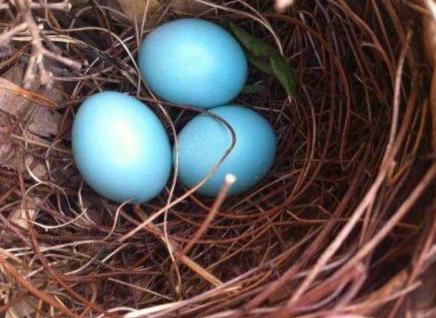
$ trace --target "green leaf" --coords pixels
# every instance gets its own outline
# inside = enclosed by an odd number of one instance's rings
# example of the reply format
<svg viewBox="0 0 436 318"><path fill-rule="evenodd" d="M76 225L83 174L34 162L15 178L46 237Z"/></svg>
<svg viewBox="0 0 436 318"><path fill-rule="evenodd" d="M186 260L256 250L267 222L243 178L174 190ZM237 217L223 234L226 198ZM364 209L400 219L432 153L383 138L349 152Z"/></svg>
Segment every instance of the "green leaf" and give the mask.
<svg viewBox="0 0 436 318"><path fill-rule="evenodd" d="M265 89L265 86L261 83L263 82L255 82L257 83L249 84L245 85L242 90L241 93L247 95L259 93Z"/></svg>
<svg viewBox="0 0 436 318"><path fill-rule="evenodd" d="M283 56L276 56L270 58L270 64L275 76L280 83L286 91L288 95L297 96L296 85L297 87L296 81L296 77L294 71Z"/></svg>
<svg viewBox="0 0 436 318"><path fill-rule="evenodd" d="M255 67L261 71L270 75L274 76L275 74L272 68L272 66L269 59L267 58L258 57L251 54L247 54L248 61Z"/></svg>
<svg viewBox="0 0 436 318"><path fill-rule="evenodd" d="M248 52L255 56L260 57L268 57L276 54L279 52L275 48L266 42L254 36L242 28L237 26L232 23L229 23L230 28L233 33Z"/></svg>
<svg viewBox="0 0 436 318"><path fill-rule="evenodd" d="M297 86L296 77L294 71L283 56L280 53L277 49L268 43L254 36L242 28L235 25L229 22L228 24L230 29L245 49L247 53L247 57L249 61L254 67L263 72L275 77L282 85L288 95L297 96Z"/></svg>

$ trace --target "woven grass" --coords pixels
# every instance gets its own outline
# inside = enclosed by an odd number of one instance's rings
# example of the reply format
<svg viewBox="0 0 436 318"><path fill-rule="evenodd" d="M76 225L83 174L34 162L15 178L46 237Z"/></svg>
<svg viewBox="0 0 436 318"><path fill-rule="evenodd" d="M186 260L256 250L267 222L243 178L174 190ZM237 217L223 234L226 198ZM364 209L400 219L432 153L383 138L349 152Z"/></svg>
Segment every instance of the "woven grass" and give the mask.
<svg viewBox="0 0 436 318"><path fill-rule="evenodd" d="M432 31L432 1L297 1L279 14L271 1L200 1L201 11L180 11L167 4L153 13L153 19L145 14L146 24L136 21L107 1L63 1L0 1L0 72L4 75L0 82L0 160L0 312L14 317L111 317L435 317L436 203L435 197L436 157L432 145L432 116L436 111L430 98ZM187 107L158 100L142 85L135 60L138 45L143 36L159 23L192 14L219 23L230 21L275 46L297 72L298 97L288 97L276 80L252 67L248 84L262 81L263 91L238 97L237 102L260 111L274 125L279 141L277 158L271 173L258 187L241 196L208 200L177 184L174 177L160 197L143 205L118 205L100 197L84 184L73 163L70 148L70 130L75 111L87 96L104 89L126 92L143 100L161 117L174 143L176 133L196 112ZM47 121L35 115L42 110L57 120L55 128L47 132ZM5 105L20 105L19 111L5 110ZM424 44L430 51L425 57Z"/></svg>

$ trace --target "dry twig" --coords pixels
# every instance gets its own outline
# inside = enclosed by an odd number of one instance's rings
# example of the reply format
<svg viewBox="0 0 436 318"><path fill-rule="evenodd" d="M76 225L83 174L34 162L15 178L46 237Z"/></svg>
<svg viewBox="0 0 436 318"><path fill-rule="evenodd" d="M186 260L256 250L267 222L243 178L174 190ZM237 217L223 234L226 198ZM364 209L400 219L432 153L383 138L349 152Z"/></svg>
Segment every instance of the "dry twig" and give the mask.
<svg viewBox="0 0 436 318"><path fill-rule="evenodd" d="M32 50L26 73L24 79L24 85L27 89L36 81L45 86L51 86L53 81L53 73L47 69L47 64L49 60L55 61L68 67L79 70L82 64L68 57L61 56L61 50L54 45L48 38L44 36L43 25L36 22L32 10L39 9L69 11L71 8L71 3L67 0L58 3L36 2L29 0L17 0L10 3L20 11L21 22L17 25L6 31L0 35L0 47L7 47L13 39L13 37L25 31L30 32ZM0 3L0 9L6 9L10 6L4 3L2 6ZM43 42L46 42L50 49L47 49Z"/></svg>

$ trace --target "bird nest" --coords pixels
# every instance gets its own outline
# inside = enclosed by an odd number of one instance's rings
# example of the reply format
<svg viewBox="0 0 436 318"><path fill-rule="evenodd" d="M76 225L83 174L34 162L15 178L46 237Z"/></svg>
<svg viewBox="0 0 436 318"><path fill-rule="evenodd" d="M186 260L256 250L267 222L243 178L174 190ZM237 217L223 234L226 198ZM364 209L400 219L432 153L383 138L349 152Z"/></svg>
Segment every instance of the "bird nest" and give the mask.
<svg viewBox="0 0 436 318"><path fill-rule="evenodd" d="M195 1L195 5L174 6L175 1L159 6L149 3L138 16L112 1L47 1L13 0L0 2L0 133L0 313L15 317L322 317L400 316L429 317L436 315L434 285L435 273L436 203L433 189L436 169L431 148L431 114L436 111L429 97L431 68L425 61L423 37L431 51L433 22L431 1L296 1L288 8L285 1L249 1ZM196 112L183 105L173 105L157 99L143 86L135 61L139 42L158 23L192 15L225 24L232 23L277 50L295 71L296 94L287 94L280 81L252 66L247 89L236 101L260 112L273 124L278 137L278 153L272 171L254 190L236 197L205 199L171 180L164 192L151 202L142 205L116 204L99 196L84 184L74 165L70 149L70 131L75 112L84 98L101 90L115 90L139 97L161 117L174 143L177 130Z"/></svg>

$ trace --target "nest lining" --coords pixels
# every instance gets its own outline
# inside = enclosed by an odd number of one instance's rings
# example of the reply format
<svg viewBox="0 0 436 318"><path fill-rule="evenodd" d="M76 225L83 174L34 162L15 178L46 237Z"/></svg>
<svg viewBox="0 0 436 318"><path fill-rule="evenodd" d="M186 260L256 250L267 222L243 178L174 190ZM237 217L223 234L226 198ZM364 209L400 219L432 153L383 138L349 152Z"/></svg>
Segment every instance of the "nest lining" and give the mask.
<svg viewBox="0 0 436 318"><path fill-rule="evenodd" d="M143 205L117 205L98 196L83 183L74 166L70 152L70 126L78 106L90 94L107 89L126 92L143 100L161 117L172 137L195 112L190 109L156 100L142 85L134 61L139 41L154 25L139 26L129 21L124 13L102 1L79 2L72 7L51 7L43 2L28 8L29 1L10 2L1 14L2 40L11 45L2 51L7 58L0 64L3 77L0 88L9 101L24 104L15 114L2 109L1 193L0 298L4 303L0 310L10 314L25 309L41 316L81 316L170 317L174 316L249 317L324 316L346 314L387 316L417 310L416 295L418 278L430 266L429 249L436 230L431 188L436 172L430 153L429 131L428 76L420 44L420 17L415 8L393 0L382 2L307 2L282 13L274 12L271 3L260 1L199 2L205 6L194 15L220 23L230 21L278 48L297 72L298 98L288 96L276 80L252 67L248 84L262 82L263 89L257 93L238 96L237 102L260 111L274 126L279 138L278 155L272 172L258 187L246 194L224 200L207 200L172 182L159 198ZM155 24L191 14L167 6L156 12ZM57 122L56 128L45 130L47 117ZM45 26L43 30L34 28L39 23Z"/></svg>

